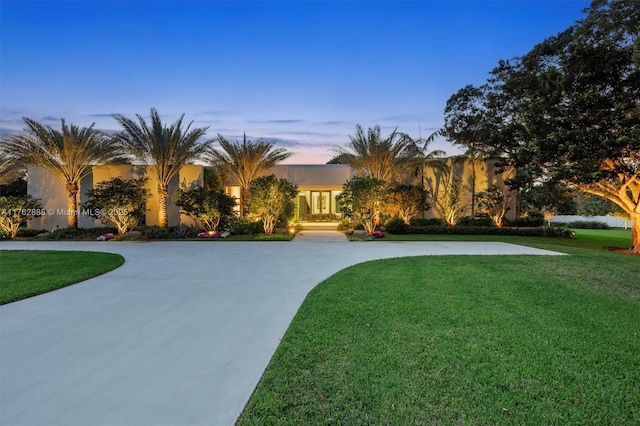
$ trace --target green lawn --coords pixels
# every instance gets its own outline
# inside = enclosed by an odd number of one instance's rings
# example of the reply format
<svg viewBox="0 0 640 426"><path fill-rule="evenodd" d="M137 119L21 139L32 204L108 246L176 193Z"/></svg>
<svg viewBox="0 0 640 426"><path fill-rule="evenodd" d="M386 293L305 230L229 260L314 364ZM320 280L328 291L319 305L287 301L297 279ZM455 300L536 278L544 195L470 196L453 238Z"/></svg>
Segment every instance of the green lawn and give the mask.
<svg viewBox="0 0 640 426"><path fill-rule="evenodd" d="M67 286L107 272L116 268L124 263L124 258L116 254L92 252L64 251L8 251L0 250L0 305L23 299Z"/></svg>
<svg viewBox="0 0 640 426"><path fill-rule="evenodd" d="M326 280L310 293L297 314L242 415L240 424L281 425L304 425L507 424L640 424L640 258L597 249L625 236L622 231L579 231L577 240L490 238L562 250L571 256L475 256L415 257L376 261L349 267Z"/></svg>

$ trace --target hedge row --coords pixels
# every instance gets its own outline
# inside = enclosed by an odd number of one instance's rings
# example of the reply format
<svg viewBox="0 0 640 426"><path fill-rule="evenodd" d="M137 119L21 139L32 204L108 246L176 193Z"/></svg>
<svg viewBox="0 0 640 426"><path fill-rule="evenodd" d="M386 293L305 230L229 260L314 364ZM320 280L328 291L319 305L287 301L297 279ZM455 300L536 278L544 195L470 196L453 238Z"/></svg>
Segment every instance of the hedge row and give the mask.
<svg viewBox="0 0 640 426"><path fill-rule="evenodd" d="M568 229L553 227L552 228L546 227L489 227L467 226L406 226L403 231L398 232L398 229L392 230L387 229L387 231L393 234L424 234L437 235L441 234L450 235L495 235L518 236L547 237L559 237L570 238L574 236L574 233Z"/></svg>
<svg viewBox="0 0 640 426"><path fill-rule="evenodd" d="M563 226L568 228L581 229L608 229L610 228L606 223L598 221L574 221L566 223L560 222L554 222L553 224L556 226Z"/></svg>

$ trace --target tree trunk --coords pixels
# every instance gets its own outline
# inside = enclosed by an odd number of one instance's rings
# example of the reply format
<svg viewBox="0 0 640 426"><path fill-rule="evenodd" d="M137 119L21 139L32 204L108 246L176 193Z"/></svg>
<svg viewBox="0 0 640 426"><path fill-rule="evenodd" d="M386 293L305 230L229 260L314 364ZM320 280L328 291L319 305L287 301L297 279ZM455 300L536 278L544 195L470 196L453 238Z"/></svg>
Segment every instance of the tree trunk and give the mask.
<svg viewBox="0 0 640 426"><path fill-rule="evenodd" d="M476 187L475 189L476 183L475 185L476 180L475 161L475 157L472 157L471 165L472 169L471 180L471 216L474 220L475 218L475 209L476 201L475 203L476 195Z"/></svg>
<svg viewBox="0 0 640 426"><path fill-rule="evenodd" d="M640 254L640 213L630 213L631 221L631 252L635 254Z"/></svg>
<svg viewBox="0 0 640 426"><path fill-rule="evenodd" d="M79 188L78 184L74 182L67 182L66 187L67 194L68 198L67 215L67 224L68 228L74 228L74 229L78 227L78 202L77 195L78 197Z"/></svg>
<svg viewBox="0 0 640 426"><path fill-rule="evenodd" d="M165 185L158 185L158 226L164 228L168 227L167 218L168 216L167 207L168 191Z"/></svg>
<svg viewBox="0 0 640 426"><path fill-rule="evenodd" d="M240 192L240 201L239 205L240 209L240 216L244 218L245 217L247 216L248 210L246 205L248 190L247 188L241 187Z"/></svg>

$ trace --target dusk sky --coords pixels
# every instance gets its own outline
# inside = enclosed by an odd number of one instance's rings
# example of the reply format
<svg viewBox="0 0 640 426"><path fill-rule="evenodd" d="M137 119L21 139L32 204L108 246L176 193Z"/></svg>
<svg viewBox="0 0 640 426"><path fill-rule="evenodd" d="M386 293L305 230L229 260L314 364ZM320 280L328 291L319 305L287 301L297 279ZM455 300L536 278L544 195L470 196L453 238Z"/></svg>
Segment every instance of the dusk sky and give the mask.
<svg viewBox="0 0 640 426"><path fill-rule="evenodd" d="M286 163L303 164L324 163L333 156L332 147L346 144L359 122L365 128L379 123L385 135L395 128L414 137L427 136L443 125L443 112L447 99L466 84L482 85L499 60L525 54L537 43L563 30L582 18L589 1L379 1L287 1L283 2L253 1L218 2L210 1L0 1L0 135L22 131L24 116L59 129L61 117L73 124L111 130L119 129L111 113L148 116L150 107L155 107L168 125L182 114L197 127L209 127L208 138L221 134L234 140L245 132L249 138L277 139L277 145L296 153ZM442 139L430 147L454 154L458 150Z"/></svg>

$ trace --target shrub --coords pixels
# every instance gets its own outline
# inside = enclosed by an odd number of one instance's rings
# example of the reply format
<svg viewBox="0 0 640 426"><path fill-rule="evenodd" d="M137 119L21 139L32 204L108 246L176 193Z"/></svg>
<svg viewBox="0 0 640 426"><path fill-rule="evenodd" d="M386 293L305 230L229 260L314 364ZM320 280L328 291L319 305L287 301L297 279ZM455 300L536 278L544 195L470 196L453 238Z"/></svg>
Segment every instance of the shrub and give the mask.
<svg viewBox="0 0 640 426"><path fill-rule="evenodd" d="M25 227L21 227L18 231L16 236L18 237L25 238L29 238L34 237L42 233L46 233L50 232L44 229L29 229Z"/></svg>
<svg viewBox="0 0 640 426"><path fill-rule="evenodd" d="M295 205L295 198L298 192L297 186L283 178L279 178L273 175L260 177L251 182L249 188L250 199L249 203L251 213L256 216L261 218L262 222L262 228L266 234L273 234L278 223L286 225L293 216Z"/></svg>
<svg viewBox="0 0 640 426"><path fill-rule="evenodd" d="M421 186L405 185L398 185L391 188L388 194L387 203L387 210L391 215L400 217L408 226L412 217L416 216L420 212L430 207L426 201L427 193Z"/></svg>
<svg viewBox="0 0 640 426"><path fill-rule="evenodd" d="M407 234L454 235L493 235L516 236L561 237L570 238L574 235L572 231L564 228L534 227L525 227L521 228L509 227L504 227L500 228L496 227L460 226L411 226L407 228Z"/></svg>
<svg viewBox="0 0 640 426"><path fill-rule="evenodd" d="M87 193L88 200L82 204L82 208L89 212L89 216L96 218L104 224L116 226L118 234L123 234L132 229L137 225L140 219L145 216L146 210L144 206L146 199L151 196L149 192L145 187L147 180L146 178L133 179L123 179L119 177L115 177L110 180L99 182L94 189L90 189Z"/></svg>
<svg viewBox="0 0 640 426"><path fill-rule="evenodd" d="M38 199L34 199L29 195L24 196L0 196L0 231L9 238L15 238L20 227L23 223L36 217L45 214L45 212L40 204Z"/></svg>
<svg viewBox="0 0 640 426"><path fill-rule="evenodd" d="M609 227L606 223L598 221L574 221L566 224L566 227L570 228L579 229L609 229Z"/></svg>
<svg viewBox="0 0 640 426"><path fill-rule="evenodd" d="M141 226L134 229L141 232L147 239L154 240L164 240L177 238L174 229L170 228L164 228L156 226Z"/></svg>
<svg viewBox="0 0 640 426"><path fill-rule="evenodd" d="M545 219L543 213L536 211L532 211L527 213L527 215L519 218L513 221L505 221L506 226L515 227L539 227L545 225Z"/></svg>
<svg viewBox="0 0 640 426"><path fill-rule="evenodd" d="M495 222L490 218L475 218L471 216L466 216L459 219L457 225L458 226L484 227L492 227L496 226Z"/></svg>
<svg viewBox="0 0 640 426"><path fill-rule="evenodd" d="M94 228L60 228L55 230L43 238L50 240L57 240L55 241L64 240L89 241L95 241L98 236L110 233L114 234L117 233L117 228L111 227L98 227Z"/></svg>
<svg viewBox="0 0 640 426"><path fill-rule="evenodd" d="M353 228L353 224L351 220L347 218L343 218L345 219L341 219L337 227L337 230L341 231L345 231Z"/></svg>
<svg viewBox="0 0 640 426"><path fill-rule="evenodd" d="M415 218L410 222L414 226L445 226L446 224L445 220L441 218L433 218L427 219Z"/></svg>
<svg viewBox="0 0 640 426"><path fill-rule="evenodd" d="M341 194L337 197L337 201L342 205L341 209L344 216L362 224L363 228L370 234L375 230L376 223L385 209L388 193L388 189L385 182L376 178L354 176L343 185Z"/></svg>
<svg viewBox="0 0 640 426"><path fill-rule="evenodd" d="M353 230L364 230L364 228L363 224L358 222L353 225Z"/></svg>
<svg viewBox="0 0 640 426"><path fill-rule="evenodd" d="M221 191L209 191L202 187L197 187L187 190L179 190L176 205L181 208L182 213L186 214L199 223L205 231L216 231L221 223L224 227L224 222L233 215L233 208L236 204L235 199Z"/></svg>
<svg viewBox="0 0 640 426"><path fill-rule="evenodd" d="M262 224L262 220L255 221L248 218L233 217L227 224L225 230L229 232L234 235L253 235L258 234L263 232Z"/></svg>
<svg viewBox="0 0 640 426"><path fill-rule="evenodd" d="M180 225L171 228L176 238L180 239L191 238L195 238L199 235L200 229L194 225L186 225L181 223Z"/></svg>
<svg viewBox="0 0 640 426"><path fill-rule="evenodd" d="M389 232L393 234L405 234L408 227L403 219L398 217L388 219L385 223L384 226L385 231Z"/></svg>

